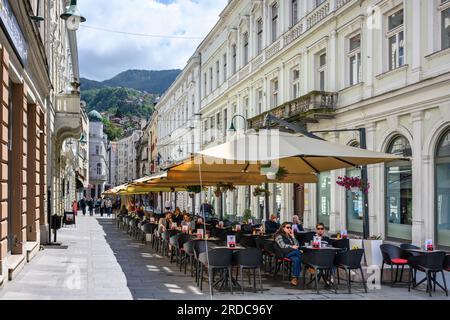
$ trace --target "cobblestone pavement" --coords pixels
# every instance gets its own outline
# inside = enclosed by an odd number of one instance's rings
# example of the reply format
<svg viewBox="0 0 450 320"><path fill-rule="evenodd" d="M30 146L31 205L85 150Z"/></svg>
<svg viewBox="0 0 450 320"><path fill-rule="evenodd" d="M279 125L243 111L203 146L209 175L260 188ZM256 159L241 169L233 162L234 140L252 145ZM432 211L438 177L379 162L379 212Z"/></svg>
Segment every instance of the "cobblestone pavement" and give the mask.
<svg viewBox="0 0 450 320"><path fill-rule="evenodd" d="M68 227L58 231L58 241L63 243L60 248L46 247L30 262L14 280L5 284L0 290L0 299L61 299L65 300L92 299L104 300L113 299L174 299L178 300L211 299L205 281L203 293L198 289L193 278L180 272L174 264L170 264L169 259L152 251L151 247L133 239L115 226L115 221L107 218L78 216L77 227ZM243 294L237 293L233 294L216 292L212 298L227 300L254 299L260 300L269 299L312 299L316 300L331 299L390 299L429 299L424 287L409 293L405 287L393 288L384 284L379 290L371 290L366 294L358 284L354 284L353 294L346 294L346 287L342 282L337 295L324 289L317 295L314 290L302 290L290 287L287 281L275 280L263 276L264 294L247 291ZM442 291L437 290L431 300L448 299Z"/></svg>

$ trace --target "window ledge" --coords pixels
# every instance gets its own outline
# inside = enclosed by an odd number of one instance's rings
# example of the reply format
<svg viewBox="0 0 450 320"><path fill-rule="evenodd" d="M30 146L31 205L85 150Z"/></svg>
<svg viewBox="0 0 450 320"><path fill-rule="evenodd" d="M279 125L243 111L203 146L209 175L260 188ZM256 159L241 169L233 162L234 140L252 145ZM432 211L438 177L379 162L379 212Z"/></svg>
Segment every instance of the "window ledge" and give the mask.
<svg viewBox="0 0 450 320"><path fill-rule="evenodd" d="M450 48L446 48L435 52L429 55L428 55L424 57L428 60L431 60L437 58L442 57L442 56L450 54Z"/></svg>
<svg viewBox="0 0 450 320"><path fill-rule="evenodd" d="M407 64L404 65L398 68L391 70L390 70L375 76L379 80L380 80L393 74L401 72L407 69L410 66Z"/></svg>
<svg viewBox="0 0 450 320"><path fill-rule="evenodd" d="M339 93L344 93L351 90L356 88L360 88L363 87L364 83L365 82L359 82L359 83L342 88L344 89L339 90Z"/></svg>

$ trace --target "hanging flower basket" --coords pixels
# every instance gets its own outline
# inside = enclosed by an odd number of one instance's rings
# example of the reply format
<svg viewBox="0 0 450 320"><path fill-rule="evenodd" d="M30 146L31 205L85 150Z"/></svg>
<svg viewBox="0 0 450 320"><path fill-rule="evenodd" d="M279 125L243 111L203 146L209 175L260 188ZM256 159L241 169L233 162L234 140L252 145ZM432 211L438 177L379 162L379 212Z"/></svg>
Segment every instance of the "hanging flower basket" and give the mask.
<svg viewBox="0 0 450 320"><path fill-rule="evenodd" d="M187 192L191 194L193 194L200 193L201 191L201 186L188 186L187 188Z"/></svg>
<svg viewBox="0 0 450 320"><path fill-rule="evenodd" d="M256 187L253 192L253 196L257 197L258 196L262 196L267 194L267 196L270 196L271 195L270 191L260 187Z"/></svg>
<svg viewBox="0 0 450 320"><path fill-rule="evenodd" d="M279 167L277 171L275 172L271 162L269 162L265 164L261 164L260 167L261 174L265 174L269 180L282 180L287 176L288 172L285 167Z"/></svg>
<svg viewBox="0 0 450 320"><path fill-rule="evenodd" d="M362 192L367 193L370 187L370 183L361 179L360 177L350 177L344 176L342 177L338 177L338 179L336 182L338 185L344 187L348 190L354 193Z"/></svg>

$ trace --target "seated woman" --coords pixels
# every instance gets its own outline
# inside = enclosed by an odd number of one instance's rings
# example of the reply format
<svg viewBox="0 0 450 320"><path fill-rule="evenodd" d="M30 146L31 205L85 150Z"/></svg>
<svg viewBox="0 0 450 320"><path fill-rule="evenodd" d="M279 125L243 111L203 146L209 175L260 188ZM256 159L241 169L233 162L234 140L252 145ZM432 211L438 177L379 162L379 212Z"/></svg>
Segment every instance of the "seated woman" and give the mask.
<svg viewBox="0 0 450 320"><path fill-rule="evenodd" d="M300 232L304 231L304 229L302 225L298 216L299 215L294 215L292 219L292 226L294 233L296 232Z"/></svg>
<svg viewBox="0 0 450 320"><path fill-rule="evenodd" d="M189 231L190 230L194 230L195 228L195 220L194 222L189 214L185 214L183 217L183 221L181 223L182 226L188 226Z"/></svg>
<svg viewBox="0 0 450 320"><path fill-rule="evenodd" d="M171 212L167 212L164 218L162 218L159 220L159 224L158 229L159 233L163 233L164 231L169 230L173 222L172 218L172 214Z"/></svg>
<svg viewBox="0 0 450 320"><path fill-rule="evenodd" d="M291 223L287 222L284 222L279 229L275 234L275 240L277 244L281 249L285 256L287 258L291 259L293 266L293 277L291 280L291 285L296 286L298 285L298 278L300 277L301 265L301 258L302 254L299 250L299 244L296 238L295 238Z"/></svg>

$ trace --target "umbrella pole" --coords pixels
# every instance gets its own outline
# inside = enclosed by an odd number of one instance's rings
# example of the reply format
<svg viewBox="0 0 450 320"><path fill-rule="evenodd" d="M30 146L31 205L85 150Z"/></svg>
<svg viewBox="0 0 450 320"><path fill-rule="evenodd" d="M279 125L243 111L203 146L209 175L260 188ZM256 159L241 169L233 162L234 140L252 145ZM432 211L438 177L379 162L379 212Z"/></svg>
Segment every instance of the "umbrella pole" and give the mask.
<svg viewBox="0 0 450 320"><path fill-rule="evenodd" d="M370 235L369 224L369 212L368 193L363 190L362 194L363 206L363 235L364 239L368 239ZM360 145L362 149L367 149L366 140L366 132L365 128L361 128L359 129L360 135ZM367 166L363 166L361 171L361 175L362 181L368 181L368 173Z"/></svg>

